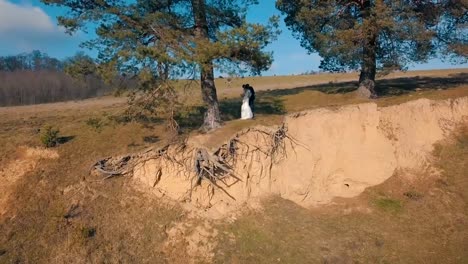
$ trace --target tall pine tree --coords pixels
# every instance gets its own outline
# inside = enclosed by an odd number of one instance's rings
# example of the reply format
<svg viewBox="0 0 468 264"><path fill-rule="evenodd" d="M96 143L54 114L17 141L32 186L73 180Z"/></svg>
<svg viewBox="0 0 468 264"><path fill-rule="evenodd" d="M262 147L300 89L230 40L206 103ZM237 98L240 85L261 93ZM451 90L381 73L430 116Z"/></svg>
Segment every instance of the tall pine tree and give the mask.
<svg viewBox="0 0 468 264"><path fill-rule="evenodd" d="M311 52L318 52L322 59L320 68L327 71L337 71L360 70L359 87L358 91L363 95L369 97L377 96L374 89L377 70L386 73L392 70L404 70L410 63L426 61L437 54L447 57L453 55L457 58L466 61L467 55L468 34L467 21L467 2L462 0L443 0L439 1L421 0L277 0L276 4L278 9L285 15L285 23L296 35L301 41L301 45Z"/></svg>
<svg viewBox="0 0 468 264"><path fill-rule="evenodd" d="M207 107L203 127L208 130L219 127L221 123L218 101L214 79L214 70L217 66L222 70L249 70L255 75L269 68L272 62L272 54L263 50L277 35L277 18L273 18L268 25L253 24L246 21L246 13L249 6L257 2L253 0L138 0L134 1L114 0L89 1L85 0L41 0L45 3L68 7L68 14L59 17L59 24L63 25L70 33L96 25L97 39L86 42L85 46L99 50L98 60L101 64L100 71L102 75L110 77L116 74L138 77L143 94L140 98L150 99L154 102L169 102L175 93L166 86L168 79L184 77L194 69L199 77L202 97Z"/></svg>

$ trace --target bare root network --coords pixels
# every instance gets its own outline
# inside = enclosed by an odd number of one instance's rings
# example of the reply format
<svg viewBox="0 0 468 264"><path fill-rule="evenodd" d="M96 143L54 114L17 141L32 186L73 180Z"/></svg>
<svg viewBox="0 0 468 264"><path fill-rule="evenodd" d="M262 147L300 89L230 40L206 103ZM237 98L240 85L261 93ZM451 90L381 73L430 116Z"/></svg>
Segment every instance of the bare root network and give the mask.
<svg viewBox="0 0 468 264"><path fill-rule="evenodd" d="M150 161L156 162L157 166L152 187L157 186L162 177L170 177L181 176L190 181L190 188L188 198L191 199L193 190L205 180L211 187L211 191L220 190L233 200L237 199L226 191L233 185L244 181L245 168L250 168L257 160L252 157L261 155L268 160L270 164L265 172L269 171L274 164L280 162L286 155L286 143L289 142L293 148L297 142L287 133L287 129L284 125L275 130L264 128L250 128L240 132L226 143L211 153L207 149L190 146L190 144L182 143L167 145L158 149L151 149L138 154L129 155L113 158L106 158L95 163L92 170L103 175L105 180L120 175L133 175L137 166L143 166ZM237 166L240 161L243 166ZM250 140L243 140L250 137Z"/></svg>

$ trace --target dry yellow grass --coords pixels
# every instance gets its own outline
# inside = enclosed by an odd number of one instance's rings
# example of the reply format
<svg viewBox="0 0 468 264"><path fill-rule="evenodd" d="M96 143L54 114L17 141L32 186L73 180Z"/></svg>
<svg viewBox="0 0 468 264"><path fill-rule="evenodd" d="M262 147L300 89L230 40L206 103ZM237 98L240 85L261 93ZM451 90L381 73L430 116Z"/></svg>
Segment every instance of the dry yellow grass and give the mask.
<svg viewBox="0 0 468 264"><path fill-rule="evenodd" d="M113 118L121 113L125 103L125 98L107 97L82 101L20 107L0 108L0 166L4 167L19 158L17 150L20 146L34 147L41 145L36 129L47 123L59 128L62 136L75 136L70 141L58 147L59 160L42 160L35 170L22 177L13 188L8 212L0 222L0 263L50 263L54 261L72 263L131 262L163 263L173 260L188 259L184 252L178 252L180 258L162 252L162 245L166 238L165 231L175 223L186 218L177 207L142 195L128 187L125 177L104 181L89 175L89 168L97 159L136 151L169 142L169 136L161 122L122 123ZM375 214L352 213L347 215L342 213L352 201L348 201L339 211L317 214L278 199L270 202L264 214L254 213L238 220L234 224L220 227L227 232L216 257L219 262L250 263L292 262L310 261L333 262L355 259L369 263L395 263L422 262L427 259L417 252L423 252L437 260L460 264L467 260L467 256L461 254L464 241L460 236L467 232L459 225L444 227L456 222L455 215L466 214L455 199L456 207L444 207L436 202L437 197L423 200L424 208L419 210L420 202L407 201L401 196L392 196L387 192L394 187L384 187L359 198L358 205L369 203ZM336 106L367 101L355 98L353 91L357 74L285 76L235 79L229 89L225 83L226 78L217 80L225 126L212 133L212 146L218 145L242 128L257 124L273 125L281 123L284 114L311 108ZM388 76L378 82L391 91L375 101L380 105L396 104L421 97L440 99L468 96L467 69L456 70L408 72ZM441 160L450 159L450 167L441 167L451 176L453 169L457 169L456 184L436 186L457 193L467 188L458 168L466 168L466 148L459 149L465 140L443 148ZM257 115L255 120L244 121L236 120L239 116L241 85L248 82L258 90ZM403 213L393 215L374 207L372 200L379 199L382 192L392 199L403 201ZM196 133L202 117L199 111L188 108L193 113L183 122L185 134ZM439 237L442 232L448 242L444 247L436 248L434 237ZM83 196L73 195L84 179L88 188ZM452 214L452 216L423 223L428 216ZM98 129L88 124L90 117L102 121L102 126ZM78 205L77 214L66 218L74 204ZM194 87L191 92L198 94L199 87ZM230 233L234 235L234 240L229 240ZM194 100L195 107L200 101Z"/></svg>
<svg viewBox="0 0 468 264"><path fill-rule="evenodd" d="M357 85L356 81L350 82L345 78L355 78L352 74L333 74L322 76L318 75L317 80L310 76L294 76L311 82L315 80L318 84L280 89L266 89L268 81L256 86L264 88L257 89L256 121L245 121L237 120L240 116L239 106L241 102L239 97L228 97L221 101L221 108L224 112L224 120L227 120L226 125L213 133L212 142L217 144L226 140L236 132L253 124L277 125L281 123L284 114L322 107L335 107L343 105L373 102L380 106L387 106L402 103L420 98L425 98L438 100L468 96L468 69L460 70L426 71L420 71L401 73L395 73L377 81L377 85L386 90L377 100L368 100L357 97L353 91ZM289 86L292 80L290 76L284 77L263 77L267 79L270 78L278 82L276 85ZM341 82L328 83L326 78L336 77L341 76ZM208 144L213 147L218 145Z"/></svg>
<svg viewBox="0 0 468 264"><path fill-rule="evenodd" d="M230 83L226 77L216 79L215 82L220 100L235 98L239 97L242 92L242 84L248 83L254 87L256 91L286 90L296 88L302 88L320 85L324 85L332 88L340 83L347 82L354 82L358 80L359 73L338 73L334 74L326 73L320 73L322 74L310 75L282 76L248 77L242 78L231 78ZM398 72L392 73L384 76L378 77L378 80L385 80L401 78L445 78L459 74L468 74L468 69L463 68L461 69L433 70ZM202 101L199 92L199 81L194 81L190 82L184 81L179 81L174 85L188 94L185 95L192 100L196 98L197 102Z"/></svg>

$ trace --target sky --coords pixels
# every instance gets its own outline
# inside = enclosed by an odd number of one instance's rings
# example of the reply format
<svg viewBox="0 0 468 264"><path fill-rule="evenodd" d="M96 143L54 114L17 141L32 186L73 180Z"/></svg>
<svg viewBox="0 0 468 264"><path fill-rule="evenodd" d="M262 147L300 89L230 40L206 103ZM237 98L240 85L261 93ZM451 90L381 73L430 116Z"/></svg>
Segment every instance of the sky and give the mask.
<svg viewBox="0 0 468 264"><path fill-rule="evenodd" d="M71 56L81 50L92 55L96 52L80 49L79 44L84 41L93 38L93 33L78 32L72 36L66 34L64 29L57 25L57 16L66 11L60 8L44 5L38 0L0 0L0 56L10 55L37 50L47 53L49 56L61 59ZM277 41L273 42L266 50L274 52L274 61L270 69L262 75L283 75L298 74L313 70L317 72L321 57L316 53L310 54L300 46L300 42L292 36L292 32L285 26L282 16L280 26L282 32ZM271 15L280 15L280 12L276 9L274 0L259 0L260 4L252 7L249 11L247 18L249 22L266 23ZM423 64L410 65L410 69L440 69L468 67L468 64L455 65L435 59Z"/></svg>

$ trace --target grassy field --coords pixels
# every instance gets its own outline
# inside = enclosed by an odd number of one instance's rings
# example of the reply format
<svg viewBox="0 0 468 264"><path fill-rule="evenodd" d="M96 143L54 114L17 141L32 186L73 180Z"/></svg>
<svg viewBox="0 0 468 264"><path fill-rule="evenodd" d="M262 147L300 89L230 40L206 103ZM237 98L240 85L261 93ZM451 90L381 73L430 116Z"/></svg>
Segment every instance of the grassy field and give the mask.
<svg viewBox="0 0 468 264"><path fill-rule="evenodd" d="M191 259L180 246L169 250L164 247L168 230L176 224L187 220L188 216L177 205L144 195L131 188L126 177L103 181L89 174L90 166L100 158L128 153L167 143L174 139L161 121L129 121L121 119L125 103L125 98L107 97L82 101L19 107L0 108L0 164L2 168L25 157L21 147L41 146L37 129L47 123L60 129L60 135L67 140L56 149L60 158L51 160L44 159L12 185L5 214L0 216L0 263L188 263ZM468 129L462 129L454 137L436 148L437 166L444 173L441 179L427 177L411 184L403 180L405 175L396 175L382 185L371 188L357 198L337 200L335 205L309 210L275 196L267 201L262 212L254 211L247 213L232 223L220 222L212 223L219 231L215 262L224 263L467 263L468 233L468 205L466 172L468 168ZM284 114L319 107L328 107L365 102L354 95L356 74L327 74L308 76L282 76L236 79L228 86L226 78L217 80L225 126L212 133L210 144L217 145L240 129L256 124L280 124ZM468 69L438 71L424 71L393 74L378 81L380 98L373 101L382 106L396 104L422 97L440 99L468 96ZM202 120L202 110L196 88L192 88L187 93L193 100L180 120L183 132L182 137L197 133ZM255 120L239 121L241 84L249 82L258 91L257 116Z"/></svg>

